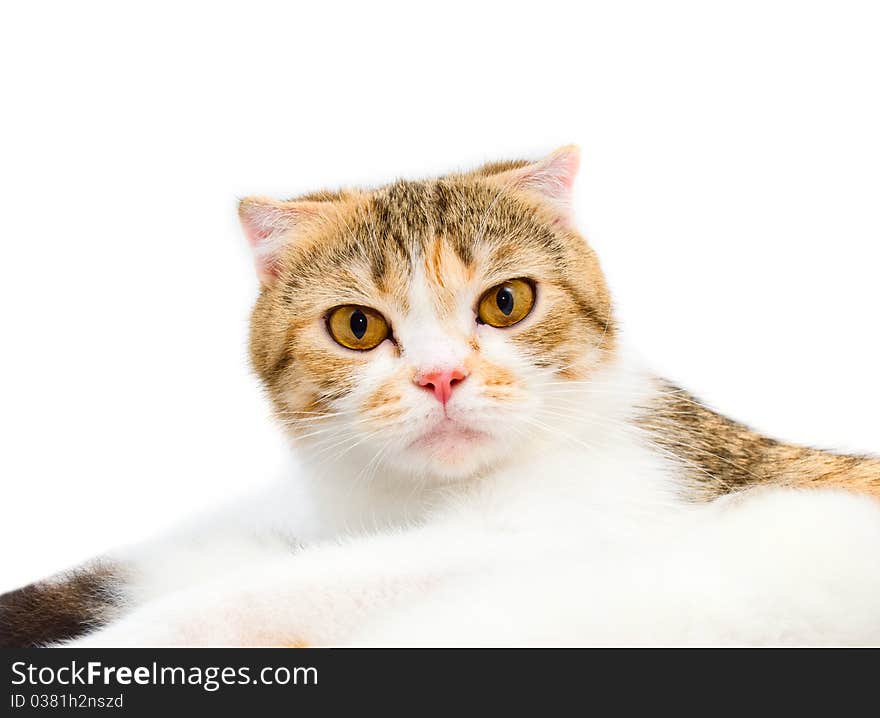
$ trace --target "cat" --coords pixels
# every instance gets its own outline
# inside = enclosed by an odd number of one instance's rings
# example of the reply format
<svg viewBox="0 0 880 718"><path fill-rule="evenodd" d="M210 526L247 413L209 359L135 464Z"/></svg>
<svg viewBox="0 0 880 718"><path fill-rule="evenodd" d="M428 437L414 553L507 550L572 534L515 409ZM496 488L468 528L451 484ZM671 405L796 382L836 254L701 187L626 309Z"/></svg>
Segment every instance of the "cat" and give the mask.
<svg viewBox="0 0 880 718"><path fill-rule="evenodd" d="M577 229L569 205L580 156L576 147L564 147L537 161L502 162L436 179L396 182L376 189L315 192L286 202L254 196L239 203L241 220L262 288L251 317L251 361L294 448L291 475L248 504L232 506L146 545L111 553L73 571L0 595L0 646L642 645L831 645L880 643L880 460L795 446L764 437L702 405L697 399L642 367L620 329L597 257Z"/></svg>

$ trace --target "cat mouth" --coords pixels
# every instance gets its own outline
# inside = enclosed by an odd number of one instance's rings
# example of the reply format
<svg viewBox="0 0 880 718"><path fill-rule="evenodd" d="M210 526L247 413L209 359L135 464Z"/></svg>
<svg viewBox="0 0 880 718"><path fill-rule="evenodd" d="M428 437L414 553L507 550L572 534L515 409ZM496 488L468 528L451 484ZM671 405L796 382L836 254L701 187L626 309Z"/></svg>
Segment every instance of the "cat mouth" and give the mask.
<svg viewBox="0 0 880 718"><path fill-rule="evenodd" d="M430 428L410 444L410 448L417 449L446 448L465 448L484 441L490 438L488 434L456 421L447 418Z"/></svg>

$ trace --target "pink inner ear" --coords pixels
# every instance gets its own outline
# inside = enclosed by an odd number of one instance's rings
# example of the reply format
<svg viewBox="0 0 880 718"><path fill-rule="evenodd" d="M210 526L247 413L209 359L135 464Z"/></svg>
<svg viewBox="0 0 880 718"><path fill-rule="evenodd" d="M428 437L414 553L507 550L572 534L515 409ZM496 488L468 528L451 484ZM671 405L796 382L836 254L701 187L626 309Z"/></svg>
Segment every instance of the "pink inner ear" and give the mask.
<svg viewBox="0 0 880 718"><path fill-rule="evenodd" d="M240 219L247 239L252 248L258 249L273 235L286 231L293 223L294 218L292 212L288 218L287 213L277 207L246 200L242 204L240 210Z"/></svg>
<svg viewBox="0 0 880 718"><path fill-rule="evenodd" d="M580 162L580 152L576 146L563 147L541 160L498 176L498 180L510 187L516 187L539 195L547 202L563 211L559 219L567 222L572 190Z"/></svg>
<svg viewBox="0 0 880 718"><path fill-rule="evenodd" d="M272 200L258 198L242 200L239 210L239 215L246 238L254 253L254 259L257 272L262 282L267 283L277 275L277 259L284 246L294 238L296 226L303 218L311 215L309 208L293 204L288 205Z"/></svg>
<svg viewBox="0 0 880 718"><path fill-rule="evenodd" d="M574 145L561 148L544 159L515 171L519 176L514 182L524 189L538 193L554 204L567 208L571 199L573 185L580 163L580 152Z"/></svg>
<svg viewBox="0 0 880 718"><path fill-rule="evenodd" d="M258 246L272 234L271 230L253 224L245 223L244 226L246 237L252 248L256 248Z"/></svg>

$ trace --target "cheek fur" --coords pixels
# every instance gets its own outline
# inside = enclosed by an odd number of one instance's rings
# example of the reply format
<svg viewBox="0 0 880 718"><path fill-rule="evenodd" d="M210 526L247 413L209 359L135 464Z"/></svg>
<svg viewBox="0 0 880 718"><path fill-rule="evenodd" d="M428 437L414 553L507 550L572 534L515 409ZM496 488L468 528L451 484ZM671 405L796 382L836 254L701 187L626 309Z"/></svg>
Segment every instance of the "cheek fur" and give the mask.
<svg viewBox="0 0 880 718"><path fill-rule="evenodd" d="M274 376L269 388L277 412L283 417L309 418L313 421L322 415L332 415L338 410L337 403L355 391L358 376L363 373L361 359L355 355L349 357L339 352L329 351L319 342L314 341L312 337L300 335L294 347L289 351L290 359L284 371Z"/></svg>
<svg viewBox="0 0 880 718"><path fill-rule="evenodd" d="M588 317L584 315L578 302L569 292L552 284L544 284L542 288L541 304L534 316L526 319L523 327L518 331L512 332L510 340L524 356L528 357L530 363L541 369L550 369L567 378L576 379L584 378L587 365L593 363L587 360L598 350L602 355L611 339L609 330L600 328Z"/></svg>
<svg viewBox="0 0 880 718"><path fill-rule="evenodd" d="M402 404L402 388L401 384L404 379L402 373L398 374L382 382L378 388L371 392L362 403L360 409L366 419L372 423L380 426L399 419L403 417L404 411Z"/></svg>
<svg viewBox="0 0 880 718"><path fill-rule="evenodd" d="M302 348L295 354L296 372L301 381L306 381L315 386L324 394L333 398L340 398L351 392L354 385L354 378L358 362L320 349L306 348Z"/></svg>
<svg viewBox="0 0 880 718"><path fill-rule="evenodd" d="M514 399L518 392L520 385L514 373L500 364L476 356L468 367L473 380L479 381L482 385L481 396L494 401L502 401Z"/></svg>

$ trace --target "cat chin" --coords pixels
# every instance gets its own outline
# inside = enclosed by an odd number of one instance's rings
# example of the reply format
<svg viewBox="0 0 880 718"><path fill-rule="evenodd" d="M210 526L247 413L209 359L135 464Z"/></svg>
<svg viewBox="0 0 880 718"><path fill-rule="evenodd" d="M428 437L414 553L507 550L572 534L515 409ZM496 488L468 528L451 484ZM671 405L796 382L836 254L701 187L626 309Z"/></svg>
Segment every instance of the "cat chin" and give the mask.
<svg viewBox="0 0 880 718"><path fill-rule="evenodd" d="M426 432L410 444L410 449L419 452L425 452L442 455L444 459L450 459L455 461L457 457L465 457L470 453L488 443L492 443L492 438L486 433L463 425L444 422Z"/></svg>
<svg viewBox="0 0 880 718"><path fill-rule="evenodd" d="M484 471L487 465L493 465L500 462L504 452L504 448L497 438L487 433L470 427L458 426L440 426L426 432L409 444L399 457L401 466L422 476L429 476L439 481L457 481L474 477Z"/></svg>

